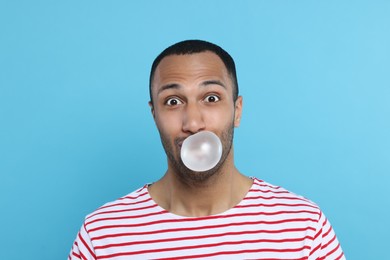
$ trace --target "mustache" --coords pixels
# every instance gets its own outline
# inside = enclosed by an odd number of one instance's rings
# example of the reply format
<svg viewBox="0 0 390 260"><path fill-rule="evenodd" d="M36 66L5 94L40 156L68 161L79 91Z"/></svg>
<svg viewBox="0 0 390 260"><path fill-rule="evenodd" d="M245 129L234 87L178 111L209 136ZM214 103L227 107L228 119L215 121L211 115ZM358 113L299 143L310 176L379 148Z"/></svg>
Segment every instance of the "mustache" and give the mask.
<svg viewBox="0 0 390 260"><path fill-rule="evenodd" d="M185 136L187 137L179 137L174 139L174 141L175 145L181 147L181 146L186 138L190 136Z"/></svg>

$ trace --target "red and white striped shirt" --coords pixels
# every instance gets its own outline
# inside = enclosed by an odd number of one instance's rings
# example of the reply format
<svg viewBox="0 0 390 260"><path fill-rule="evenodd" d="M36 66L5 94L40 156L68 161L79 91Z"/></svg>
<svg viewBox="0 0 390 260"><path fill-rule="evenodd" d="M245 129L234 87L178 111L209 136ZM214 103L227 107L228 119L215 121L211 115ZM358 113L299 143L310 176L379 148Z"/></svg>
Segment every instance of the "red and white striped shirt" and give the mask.
<svg viewBox="0 0 390 260"><path fill-rule="evenodd" d="M87 217L77 236L68 259L222 259L345 259L344 255L331 225L317 205L280 187L274 186L254 178L254 183L245 198L236 206L223 213L204 217L186 217L175 215L163 209L154 202L149 194L146 186L115 201L101 207Z"/></svg>

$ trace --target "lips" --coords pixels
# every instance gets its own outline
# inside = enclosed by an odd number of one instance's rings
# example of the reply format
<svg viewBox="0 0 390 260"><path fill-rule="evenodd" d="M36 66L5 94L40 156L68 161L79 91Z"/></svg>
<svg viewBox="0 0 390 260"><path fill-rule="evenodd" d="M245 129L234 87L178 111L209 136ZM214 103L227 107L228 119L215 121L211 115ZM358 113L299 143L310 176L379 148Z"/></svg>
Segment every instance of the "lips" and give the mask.
<svg viewBox="0 0 390 260"><path fill-rule="evenodd" d="M175 144L180 148L181 148L184 141L187 137L180 137L176 139L175 140Z"/></svg>

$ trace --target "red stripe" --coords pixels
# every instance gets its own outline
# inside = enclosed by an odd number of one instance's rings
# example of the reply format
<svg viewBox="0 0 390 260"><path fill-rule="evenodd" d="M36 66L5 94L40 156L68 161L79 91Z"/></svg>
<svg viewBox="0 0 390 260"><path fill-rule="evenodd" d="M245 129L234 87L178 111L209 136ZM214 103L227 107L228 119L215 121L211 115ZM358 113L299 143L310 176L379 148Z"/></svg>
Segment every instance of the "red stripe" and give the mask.
<svg viewBox="0 0 390 260"><path fill-rule="evenodd" d="M242 200L246 201L245 200L265 199L263 200L279 199L294 200L298 200L307 202L307 200L303 198L297 197L281 196L270 196L268 197L260 195L258 196L250 196L246 197Z"/></svg>
<svg viewBox="0 0 390 260"><path fill-rule="evenodd" d="M321 245L320 243L319 246L318 244L316 248L315 246L315 248L311 250L310 255L314 255L315 252L320 249ZM315 241L316 238L312 239Z"/></svg>
<svg viewBox="0 0 390 260"><path fill-rule="evenodd" d="M288 191L284 190L280 191L268 190L263 190L257 189L255 190L250 190L253 192L268 193L283 194L292 194Z"/></svg>
<svg viewBox="0 0 390 260"><path fill-rule="evenodd" d="M182 256L178 257L164 258L159 258L155 260L168 260L185 259L189 259L204 258L216 256L221 255L243 254L248 253L259 253L263 251L264 250L259 249L255 249L253 250L249 250L229 251L223 251L214 253L199 255ZM288 259L284 257L283 260L307 260L307 257L297 258ZM281 258L261 258L261 260L281 260ZM306 246L302 248L302 249L303 250L307 248ZM297 251L301 250L301 249L298 249ZM292 251L291 251L289 252L294 252Z"/></svg>
<svg viewBox="0 0 390 260"><path fill-rule="evenodd" d="M79 232L79 238L80 240L87 249L92 257L95 259L96 259L96 255L95 254L91 249L84 239L83 238ZM80 253L81 255L81 252Z"/></svg>
<svg viewBox="0 0 390 260"><path fill-rule="evenodd" d="M235 241L215 243L210 244L198 245L188 246L169 248L162 248L146 250L127 252L118 253L106 255L99 256L99 259L111 258L113 257L144 254L152 253L172 251L186 250L204 248L221 246L228 245L234 245L250 243L260 243L273 242L273 240L265 239L260 239L258 240L249 240ZM261 252L279 252L283 253L288 252L294 252L304 250L309 246L305 246L301 248L287 249L275 249L269 248L257 249ZM284 239L277 241L277 243L290 242L297 242L301 241L307 238L305 237L302 239ZM211 255L220 254L220 252L217 252ZM182 257L176 257L176 259L182 259ZM193 258L195 256L190 256Z"/></svg>
<svg viewBox="0 0 390 260"><path fill-rule="evenodd" d="M80 255L76 253L75 253L73 250L72 255L80 259ZM70 260L70 257L69 258Z"/></svg>
<svg viewBox="0 0 390 260"><path fill-rule="evenodd" d="M342 251L341 253L336 259L336 260L343 259L341 258L345 255L344 254ZM341 245L337 246L340 247L340 246Z"/></svg>
<svg viewBox="0 0 390 260"><path fill-rule="evenodd" d="M298 232L312 230L314 231L314 228L306 227L308 228L296 228L276 230L268 230L270 231L263 230L247 231L233 232L229 232L217 234L212 234L195 236L181 237L170 238L164 239L160 239L141 241L135 241L123 243L109 244L102 246L96 246L95 249L96 250L115 247L128 246L146 244L152 244L157 243L170 242L188 240L197 240L199 239L210 238L228 236L242 235L257 234L266 233L270 234L274 233L279 233ZM313 239L311 236L307 236L308 238ZM274 241L279 241L277 240L271 240Z"/></svg>
<svg viewBox="0 0 390 260"><path fill-rule="evenodd" d="M239 208L256 207L270 207L285 206L289 206L300 207L300 206L313 208L317 209L317 207L309 204L296 204L280 203L268 204L261 203L257 204L253 204L243 205L239 205L235 206L235 208ZM318 213L317 213L318 215L320 214Z"/></svg>
<svg viewBox="0 0 390 260"><path fill-rule="evenodd" d="M139 218L143 218L145 217L159 215L167 213L167 211L165 210L162 211L145 214L136 215L132 216L112 217L106 218L101 218L95 219L86 223L85 225L87 226L96 222L111 220L131 219Z"/></svg>
<svg viewBox="0 0 390 260"><path fill-rule="evenodd" d="M159 206L156 204L148 206L147 206L136 208L126 209L120 210L116 210L108 211L98 212L94 214L89 216L87 219L91 219L90 218L95 216L98 215L113 213L127 212L131 211L135 211L147 209L153 208Z"/></svg>
<svg viewBox="0 0 390 260"><path fill-rule="evenodd" d="M147 188L146 184L145 186L141 188L137 191L134 193L139 193L141 194L137 194L137 196L131 196L132 194L127 195L119 199L137 199L148 194L148 192L146 188ZM141 191L142 193L140 193ZM144 190L146 191L143 191Z"/></svg>
<svg viewBox="0 0 390 260"><path fill-rule="evenodd" d="M143 187L139 188L136 192L137 193L141 192L143 190L148 188L149 184L145 184Z"/></svg>
<svg viewBox="0 0 390 260"><path fill-rule="evenodd" d="M329 256L333 254L335 252L340 248L340 244L338 244L335 248L326 254L325 259Z"/></svg>
<svg viewBox="0 0 390 260"><path fill-rule="evenodd" d="M252 179L258 181L256 182L264 183L264 181L255 177L252 178L251 176Z"/></svg>
<svg viewBox="0 0 390 260"><path fill-rule="evenodd" d="M265 240L243 240L245 241L228 242L218 243L201 246L186 246L179 248L164 248L158 249L144 250L136 252L125 252L108 255L100 256L99 259L112 258L112 257L125 256L139 254L143 254L163 252L180 250L199 249L197 248L211 247L227 245L234 245L248 243L261 243ZM282 249L265 248L259 249L246 250L232 251L224 251L207 254L200 255L182 256L177 256L173 259L179 259L207 257L228 254L254 253L261 252L277 252L281 253L292 252L297 252L302 251L308 248L308 246L304 246L300 248ZM285 241L288 242L290 241ZM162 259L164 258L159 258Z"/></svg>
<svg viewBox="0 0 390 260"><path fill-rule="evenodd" d="M117 203L103 206L98 209L99 210L112 207L119 206L135 205L150 201L153 199L150 198L146 198L148 199L141 200L134 202L130 202L124 203L126 202Z"/></svg>
<svg viewBox="0 0 390 260"><path fill-rule="evenodd" d="M322 225L323 228L326 224L327 226L328 221L326 217ZM322 216L322 211L320 216L321 218Z"/></svg>
<svg viewBox="0 0 390 260"><path fill-rule="evenodd" d="M322 233L322 227L316 234L314 238L315 239L317 239Z"/></svg>
<svg viewBox="0 0 390 260"><path fill-rule="evenodd" d="M318 206L314 203L307 199L303 197L298 196L294 196L294 194L288 193L291 196L265 196L261 195L255 196L248 196L243 199L243 200L262 199L266 200L277 199L295 200L303 201L308 203L311 205L315 205L318 209ZM258 191L255 193L263 193L259 191Z"/></svg>
<svg viewBox="0 0 390 260"><path fill-rule="evenodd" d="M230 255L235 254L254 253L259 253L262 251L260 250L242 250L238 251L224 251L216 253L206 254L201 255L183 256L178 257L180 258L175 257L171 258L158 258L155 260L170 260L183 259L187 259L204 258L211 257L219 255ZM283 257L283 260L307 260L307 257L297 258L287 258ZM261 260L281 260L281 258L261 258Z"/></svg>
<svg viewBox="0 0 390 260"><path fill-rule="evenodd" d="M314 239L315 242L321 234L322 234L323 230L323 224L319 231L315 234ZM315 252L320 249L321 245L321 243L318 245L313 249L312 250L310 254L313 255L314 255ZM321 210L319 213L319 217L318 222L320 218L321 220L322 214Z"/></svg>
<svg viewBox="0 0 390 260"><path fill-rule="evenodd" d="M247 222L229 223L225 224L213 225L198 227L192 227L182 228L170 229L160 230L162 229L157 230L141 232L124 233L120 233L100 236L93 237L92 236L91 241L98 240L106 238L109 238L123 236L142 235L146 235L164 233L172 232L187 231L207 229L216 228L220 228L232 226L257 225L255 224L268 224L270 225L275 224L279 224L291 222L300 222L300 221L304 222L309 221L313 222L317 221L315 219L305 218L295 218L297 219L292 219L276 221L269 221ZM122 224L117 226L122 227Z"/></svg>
<svg viewBox="0 0 390 260"><path fill-rule="evenodd" d="M328 229L322 236L323 238L328 236L331 231L332 231L332 227L330 225Z"/></svg>
<svg viewBox="0 0 390 260"><path fill-rule="evenodd" d="M88 260L86 256L83 254L81 253L83 252L80 252L80 256L82 260Z"/></svg>
<svg viewBox="0 0 390 260"><path fill-rule="evenodd" d="M281 187L279 186L275 186L270 184L263 181L258 182L254 181L253 184L257 186L264 187L266 187L274 189L281 189ZM254 179L257 180L259 179Z"/></svg>
<svg viewBox="0 0 390 260"><path fill-rule="evenodd" d="M325 249L326 248L335 241L336 237L336 235L334 235L332 239L326 244L321 247L321 249Z"/></svg>
<svg viewBox="0 0 390 260"><path fill-rule="evenodd" d="M107 204L100 207L95 211L96 213L88 216L86 219L88 219L98 214L99 212L96 211L98 211L102 209L116 206L121 205L132 205L139 204L143 202L145 202L151 200L151 198L148 198L148 199L141 201L130 203L121 203L111 204L107 205ZM133 199L131 200L137 199L148 194L148 193L146 190L144 193L140 194L137 196L128 196L122 197L115 201L127 199Z"/></svg>
<svg viewBox="0 0 390 260"><path fill-rule="evenodd" d="M232 252L221 252L221 254L226 254L251 253L256 253L258 252L253 252L253 250L241 250L237 252L236 251ZM206 257L206 258L210 256L206 255L200 255L200 257L198 256L181 256L180 259L190 259L195 257L199 258L202 257L202 258ZM305 260L309 259L307 257L297 258L285 258L283 255L283 260ZM175 257L173 258L158 258L154 260L170 260L168 259L174 260L179 259ZM261 258L261 260L281 260L281 258ZM254 258L252 259L257 259L259 260L259 258Z"/></svg>

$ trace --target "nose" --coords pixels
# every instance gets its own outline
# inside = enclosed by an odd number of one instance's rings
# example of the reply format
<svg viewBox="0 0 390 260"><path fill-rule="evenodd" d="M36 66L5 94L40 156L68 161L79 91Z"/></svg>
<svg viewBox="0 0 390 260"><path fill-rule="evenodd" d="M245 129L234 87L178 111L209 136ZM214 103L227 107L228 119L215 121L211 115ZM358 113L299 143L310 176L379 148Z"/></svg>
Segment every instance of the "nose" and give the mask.
<svg viewBox="0 0 390 260"><path fill-rule="evenodd" d="M196 133L205 129L205 124L202 111L201 110L196 104L187 104L187 106L183 114L183 123L182 128L183 132L189 133L192 134Z"/></svg>

